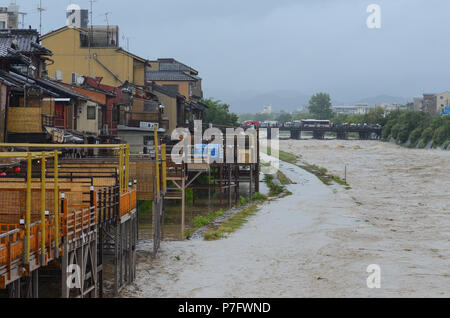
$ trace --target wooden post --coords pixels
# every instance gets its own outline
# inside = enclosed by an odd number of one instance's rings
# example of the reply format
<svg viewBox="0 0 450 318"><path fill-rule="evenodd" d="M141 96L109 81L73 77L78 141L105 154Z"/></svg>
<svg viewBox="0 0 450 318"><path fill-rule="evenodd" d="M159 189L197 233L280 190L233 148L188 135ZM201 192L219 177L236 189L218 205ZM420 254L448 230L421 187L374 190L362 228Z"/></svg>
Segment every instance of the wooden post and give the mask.
<svg viewBox="0 0 450 318"><path fill-rule="evenodd" d="M119 157L119 177L120 191L121 195L123 193L125 188L124 183L124 162L123 164L124 158L124 146L122 145L120 146Z"/></svg>
<svg viewBox="0 0 450 318"><path fill-rule="evenodd" d="M231 209L232 205L232 164L229 164L228 167L228 201L229 209Z"/></svg>
<svg viewBox="0 0 450 318"><path fill-rule="evenodd" d="M130 153L130 146L128 143L125 147L125 177L124 188L127 190L129 186L129 171Z"/></svg>
<svg viewBox="0 0 450 318"><path fill-rule="evenodd" d="M25 223L26 231L26 264L29 265L30 261L30 238L31 232L30 234L31 218L31 197L32 193L31 189L32 183L32 154L28 152L27 163L27 180L26 203L26 219Z"/></svg>
<svg viewBox="0 0 450 318"><path fill-rule="evenodd" d="M253 166L254 165L250 164L250 177L249 190L250 200L253 196Z"/></svg>
<svg viewBox="0 0 450 318"><path fill-rule="evenodd" d="M220 194L219 192L220 199L220 203L222 206L223 200L223 165L220 165L219 172L219 179L220 185L219 183L219 188Z"/></svg>
<svg viewBox="0 0 450 318"><path fill-rule="evenodd" d="M183 172L182 183L182 211L181 228L182 240L184 240L185 222L185 208L186 190L186 181L184 173Z"/></svg>
<svg viewBox="0 0 450 318"><path fill-rule="evenodd" d="M164 144L162 145L161 146L162 165L162 189L163 193L165 193L167 188L167 162L166 145Z"/></svg>
<svg viewBox="0 0 450 318"><path fill-rule="evenodd" d="M55 259L59 254L59 187L58 182L59 178L58 171L59 173L58 160L58 152L56 149L54 152L54 206L55 228Z"/></svg>
<svg viewBox="0 0 450 318"><path fill-rule="evenodd" d="M257 130L257 138L256 142L257 152L256 173L256 192L260 193L260 183L259 185L260 177L260 137L259 130Z"/></svg>
<svg viewBox="0 0 450 318"><path fill-rule="evenodd" d="M155 150L156 170L156 195L159 200L160 190L160 173L159 168L160 170L159 159L159 146L158 133L158 129L156 125L155 124L154 131L154 140L155 146L154 144Z"/></svg>
<svg viewBox="0 0 450 318"><path fill-rule="evenodd" d="M46 217L45 213L46 185L46 153L44 152L42 153L41 166L41 243L40 264L41 266L45 265L45 256L46 250L45 246L46 242Z"/></svg>

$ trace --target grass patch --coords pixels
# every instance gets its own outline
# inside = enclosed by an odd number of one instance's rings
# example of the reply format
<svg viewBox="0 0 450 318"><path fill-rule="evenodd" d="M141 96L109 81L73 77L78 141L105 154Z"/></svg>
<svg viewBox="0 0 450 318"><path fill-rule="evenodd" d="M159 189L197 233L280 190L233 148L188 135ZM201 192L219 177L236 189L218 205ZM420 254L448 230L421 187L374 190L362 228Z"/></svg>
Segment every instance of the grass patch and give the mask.
<svg viewBox="0 0 450 318"><path fill-rule="evenodd" d="M277 173L277 177L281 184L283 185L287 185L292 184L292 181L282 172L280 171L282 170L278 170Z"/></svg>
<svg viewBox="0 0 450 318"><path fill-rule="evenodd" d="M280 150L280 160L284 161L297 166L317 176L324 184L332 186L333 182L344 186L349 187L349 184L338 176L333 175L329 173L327 169L320 167L316 165L312 165L305 162L298 163L301 161L301 157L297 156L298 155L293 154Z"/></svg>
<svg viewBox="0 0 450 318"><path fill-rule="evenodd" d="M138 213L152 213L153 207L153 201L148 200L146 201L139 201L138 204Z"/></svg>
<svg viewBox="0 0 450 318"><path fill-rule="evenodd" d="M301 157L294 154L290 153L280 150L279 152L280 158L280 160L293 164L297 164L301 159Z"/></svg>
<svg viewBox="0 0 450 318"><path fill-rule="evenodd" d="M210 213L208 216L196 216L193 221L192 224L193 224L193 228L191 229L185 230L185 237L188 238L197 230L200 228L210 224L211 223L216 219L224 214L224 213L223 209L218 211Z"/></svg>
<svg viewBox="0 0 450 318"><path fill-rule="evenodd" d="M276 196L280 195L285 191L285 187L283 186L278 185L274 183L274 176L270 175L265 175L265 179L264 180L267 185L269 188L270 192L270 196Z"/></svg>
<svg viewBox="0 0 450 318"><path fill-rule="evenodd" d="M249 217L253 216L258 210L258 205L256 204L246 208L230 217L230 218L217 228L218 229L208 231L204 236L205 240L209 241L218 240L224 238L235 231L240 228L248 221Z"/></svg>

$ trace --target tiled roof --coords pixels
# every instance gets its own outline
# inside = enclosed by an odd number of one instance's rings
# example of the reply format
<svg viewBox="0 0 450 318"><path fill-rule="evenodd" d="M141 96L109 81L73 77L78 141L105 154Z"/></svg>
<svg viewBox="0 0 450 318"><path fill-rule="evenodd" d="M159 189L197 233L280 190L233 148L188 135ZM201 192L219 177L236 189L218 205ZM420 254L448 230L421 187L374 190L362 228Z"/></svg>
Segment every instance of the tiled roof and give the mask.
<svg viewBox="0 0 450 318"><path fill-rule="evenodd" d="M41 90L42 92L52 96L58 97L58 94L44 87L37 82L36 79L32 78L13 72L6 72L0 70L0 81L11 87L22 90L26 84L28 87L37 88Z"/></svg>
<svg viewBox="0 0 450 318"><path fill-rule="evenodd" d="M76 98L84 100L89 100L89 98L79 93L74 90L67 88L52 81L45 79L36 79L37 83L46 88L56 93L61 97L67 97Z"/></svg>
<svg viewBox="0 0 450 318"><path fill-rule="evenodd" d="M39 44L39 34L37 30L29 29L9 29L5 30L0 30L0 42L2 47L7 47L11 48L14 40L16 41L17 47L14 49L23 54L33 54L52 55L52 52Z"/></svg>
<svg viewBox="0 0 450 318"><path fill-rule="evenodd" d="M188 71L192 71L194 70L190 67L173 59L159 59L159 67L160 71L176 71L181 72Z"/></svg>
<svg viewBox="0 0 450 318"><path fill-rule="evenodd" d="M195 81L197 80L193 77L182 72L164 71L147 71L146 74L146 80L149 81Z"/></svg>
<svg viewBox="0 0 450 318"><path fill-rule="evenodd" d="M85 100L89 100L89 98L75 91L58 84L50 80L27 77L18 73L10 72L0 71L0 81L11 87L15 88L19 90L23 90L24 85L41 89L45 93L52 96L57 97L63 98L67 97L72 98L77 98Z"/></svg>

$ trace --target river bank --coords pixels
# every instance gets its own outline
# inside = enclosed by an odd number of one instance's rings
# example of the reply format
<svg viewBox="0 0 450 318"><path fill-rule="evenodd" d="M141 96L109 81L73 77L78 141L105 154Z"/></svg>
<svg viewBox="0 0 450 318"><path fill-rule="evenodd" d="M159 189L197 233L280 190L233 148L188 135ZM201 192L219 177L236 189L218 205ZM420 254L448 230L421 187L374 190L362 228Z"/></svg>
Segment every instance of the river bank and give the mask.
<svg viewBox="0 0 450 318"><path fill-rule="evenodd" d="M303 155L303 159L326 168L338 175L343 172L344 163L350 165L348 180L353 189L347 190L341 185L326 186L316 177L294 165L281 162L281 170L295 183L287 186L292 195L266 204L240 229L226 239L210 242L199 240L162 243L161 252L156 259L151 259L149 242L142 241L139 247L137 282L122 292L122 297L394 297L448 297L450 279L448 201L444 188L448 188L448 159L439 153L424 152L424 157L403 152L411 150L388 144L375 142L302 141L281 141L281 149ZM371 264L381 265L382 289L367 289L367 267ZM436 180L440 170L443 174Z"/></svg>

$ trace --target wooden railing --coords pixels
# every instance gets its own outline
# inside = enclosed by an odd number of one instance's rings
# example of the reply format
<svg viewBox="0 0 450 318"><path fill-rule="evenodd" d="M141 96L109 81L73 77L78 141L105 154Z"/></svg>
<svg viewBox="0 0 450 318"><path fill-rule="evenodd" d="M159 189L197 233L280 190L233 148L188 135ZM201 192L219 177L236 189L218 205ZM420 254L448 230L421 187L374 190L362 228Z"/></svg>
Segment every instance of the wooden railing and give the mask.
<svg viewBox="0 0 450 318"><path fill-rule="evenodd" d="M136 187L134 186L129 190L121 194L120 199L119 217L121 218L132 211L136 209L137 205L137 196Z"/></svg>
<svg viewBox="0 0 450 318"><path fill-rule="evenodd" d="M97 211L95 206L79 210L73 210L72 212L64 213L63 218L63 231L68 241L68 242L72 242L85 236L95 231L97 224Z"/></svg>
<svg viewBox="0 0 450 318"><path fill-rule="evenodd" d="M0 224L0 289L5 289L7 284L11 279L11 270L13 266L24 262L24 248L26 232L25 226L23 225ZM46 240L45 251L41 251L41 222L34 223L30 228L30 248L31 254L35 256L34 261L35 262L34 266L45 265L54 257L55 234L54 227L55 229L54 218L47 218L45 225L46 231L45 230ZM40 264L41 260L38 256L42 254L45 256L44 259L45 264Z"/></svg>

